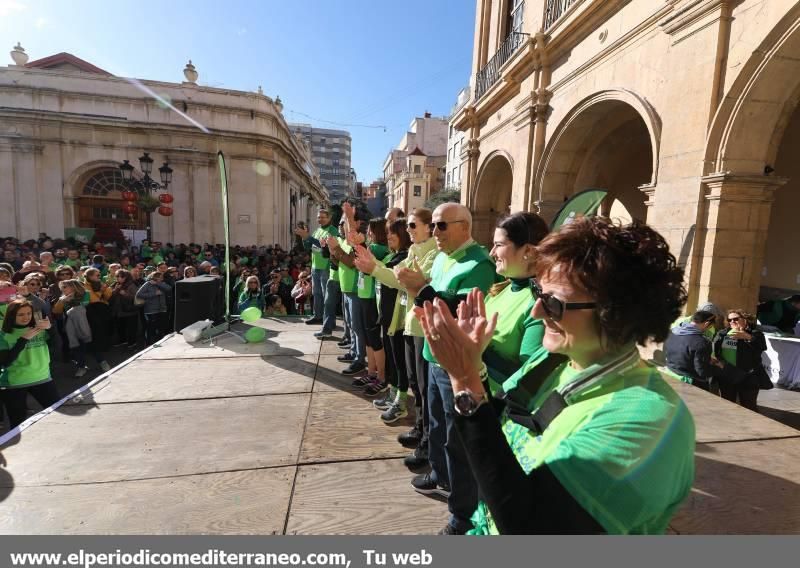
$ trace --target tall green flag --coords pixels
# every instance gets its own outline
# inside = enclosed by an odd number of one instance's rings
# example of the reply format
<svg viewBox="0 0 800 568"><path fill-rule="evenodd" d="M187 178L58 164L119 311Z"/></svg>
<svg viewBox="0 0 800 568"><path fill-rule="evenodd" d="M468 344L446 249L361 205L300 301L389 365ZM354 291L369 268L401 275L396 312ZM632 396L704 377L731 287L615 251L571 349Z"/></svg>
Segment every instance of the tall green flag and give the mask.
<svg viewBox="0 0 800 568"><path fill-rule="evenodd" d="M225 288L224 292L225 304L225 321L230 324L230 296L231 284L230 280L231 276L230 271L230 233L229 222L228 199L228 192L226 166L224 156L222 151L218 151L218 163L220 175L223 225L225 249L225 258L224 262L225 268Z"/></svg>
<svg viewBox="0 0 800 568"><path fill-rule="evenodd" d="M551 226L551 231L555 231L563 225L569 223L578 215L591 216L596 215L598 209L601 203L608 193L606 190L598 189L587 189L574 195L565 202L557 214Z"/></svg>

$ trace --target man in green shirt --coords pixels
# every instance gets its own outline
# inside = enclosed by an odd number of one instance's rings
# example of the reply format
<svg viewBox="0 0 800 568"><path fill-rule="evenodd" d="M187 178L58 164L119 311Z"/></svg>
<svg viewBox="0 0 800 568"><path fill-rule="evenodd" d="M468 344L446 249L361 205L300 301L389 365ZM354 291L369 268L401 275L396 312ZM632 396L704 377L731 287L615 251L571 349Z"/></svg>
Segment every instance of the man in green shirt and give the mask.
<svg viewBox="0 0 800 568"><path fill-rule="evenodd" d="M431 473L414 476L412 486L421 494L446 496L451 517L441 534L463 534L472 528L470 518L478 502L477 485L467 461L466 454L454 428L454 396L448 373L437 364L426 339L423 355L430 364L427 389L430 424L429 443L429 459L432 469ZM411 295L416 296L415 305L420 307L424 301L431 301L436 297L443 299L454 311L461 299L476 287L485 293L496 280L495 266L486 249L472 239L472 218L468 207L455 203L447 203L435 208L432 219L432 229L439 253L434 260L429 280L418 270L398 269L397 277Z"/></svg>
<svg viewBox="0 0 800 568"><path fill-rule="evenodd" d="M337 228L331 225L331 218L329 212L324 209L320 209L317 218L320 227L311 235L306 225L298 226L295 230L295 234L303 240L304 249L311 252L313 308L313 316L304 323L311 325L323 324L323 320L326 289L330 271L330 263L327 248L322 246L321 240L329 236L338 237L339 235Z"/></svg>

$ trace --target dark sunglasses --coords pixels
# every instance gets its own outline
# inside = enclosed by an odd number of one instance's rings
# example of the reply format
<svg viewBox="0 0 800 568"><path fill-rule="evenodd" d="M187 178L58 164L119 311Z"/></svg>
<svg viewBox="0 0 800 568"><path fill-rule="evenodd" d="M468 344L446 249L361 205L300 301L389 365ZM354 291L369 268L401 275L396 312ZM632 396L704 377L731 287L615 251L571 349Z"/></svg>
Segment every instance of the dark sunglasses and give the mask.
<svg viewBox="0 0 800 568"><path fill-rule="evenodd" d="M438 228L439 232L447 231L449 224L463 222L467 222L464 220L454 220L456 221L447 222L443 221L435 222L429 224L429 230L433 231Z"/></svg>
<svg viewBox="0 0 800 568"><path fill-rule="evenodd" d="M728 318L729 323L730 322L735 322L740 321L744 318L738 317L734 317L732 318Z"/></svg>
<svg viewBox="0 0 800 568"><path fill-rule="evenodd" d="M541 300L543 308L548 317L554 321L559 321L563 318L565 310L573 310L592 309L597 306L597 302L575 302L571 303L565 302L551 294L547 293L543 293L535 279L531 279L530 282L531 287L537 299Z"/></svg>

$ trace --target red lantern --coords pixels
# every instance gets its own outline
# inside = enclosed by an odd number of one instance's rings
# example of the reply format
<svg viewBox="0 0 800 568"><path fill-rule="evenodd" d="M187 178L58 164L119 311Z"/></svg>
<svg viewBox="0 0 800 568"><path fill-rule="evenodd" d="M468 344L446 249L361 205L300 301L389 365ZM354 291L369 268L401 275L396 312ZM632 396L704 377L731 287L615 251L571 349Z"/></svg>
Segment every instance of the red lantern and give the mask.
<svg viewBox="0 0 800 568"><path fill-rule="evenodd" d="M160 195L159 196L159 201L163 204L168 204L172 203L174 199L172 195L168 193L164 193Z"/></svg>
<svg viewBox="0 0 800 568"><path fill-rule="evenodd" d="M134 215L137 211L137 209L138 209L136 204L131 202L130 202L123 204L123 210L126 214L130 215Z"/></svg>
<svg viewBox="0 0 800 568"><path fill-rule="evenodd" d="M122 194L123 201L134 202L137 200L138 196L136 192L130 191L123 191Z"/></svg>
<svg viewBox="0 0 800 568"><path fill-rule="evenodd" d="M174 210L170 207L166 206L162 206L158 208L158 210L159 214L163 216L168 217L172 215Z"/></svg>

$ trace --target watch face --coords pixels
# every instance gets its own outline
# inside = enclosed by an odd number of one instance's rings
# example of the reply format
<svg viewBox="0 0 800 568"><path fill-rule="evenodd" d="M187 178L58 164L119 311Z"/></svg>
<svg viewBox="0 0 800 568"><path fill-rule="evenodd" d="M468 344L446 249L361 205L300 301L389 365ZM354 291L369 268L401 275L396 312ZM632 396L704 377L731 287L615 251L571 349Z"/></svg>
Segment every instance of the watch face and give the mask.
<svg viewBox="0 0 800 568"><path fill-rule="evenodd" d="M476 405L470 393L466 392L459 392L454 398L454 405L459 413L464 414L469 414L474 411Z"/></svg>

